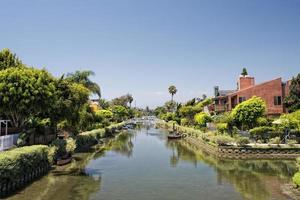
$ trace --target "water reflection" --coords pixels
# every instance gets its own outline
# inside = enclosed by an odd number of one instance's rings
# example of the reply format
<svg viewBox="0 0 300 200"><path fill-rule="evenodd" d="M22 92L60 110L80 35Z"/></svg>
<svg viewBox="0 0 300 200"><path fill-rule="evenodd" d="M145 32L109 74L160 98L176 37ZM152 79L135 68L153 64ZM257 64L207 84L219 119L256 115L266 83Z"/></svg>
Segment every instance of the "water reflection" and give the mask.
<svg viewBox="0 0 300 200"><path fill-rule="evenodd" d="M192 163L196 168L198 163L204 163L214 168L217 173L218 183L219 184L229 183L235 187L237 191L239 191L245 199L255 199L259 200L268 199L283 199L287 198L281 192L281 187L283 183L289 182L291 178L297 169L294 161L264 160L229 160L217 158L202 151L184 141L170 141L166 140L166 147L172 150L172 154L170 157L170 165L173 167L177 167L180 161Z"/></svg>
<svg viewBox="0 0 300 200"><path fill-rule="evenodd" d="M123 199L137 200L141 199L148 200L158 199L167 200L179 200L184 199L195 200L205 196L209 199L254 199L258 200L271 199L288 199L281 192L280 186L284 183L290 181L291 177L297 169L294 161L248 160L233 160L219 159L202 151L183 140L171 141L166 139L166 131L148 127L144 128L139 127L135 130L131 130L121 133L113 139L108 140L105 145L106 152L101 147L88 153L77 154L73 162L69 165L57 168L48 175L35 182L19 193L8 199L19 200L57 200L80 199L84 200L91 199Z"/></svg>
<svg viewBox="0 0 300 200"><path fill-rule="evenodd" d="M55 199L66 200L73 199L84 200L88 200L91 194L99 190L101 186L101 176L97 172L89 171L89 169L85 167L88 162L92 159L94 154L86 153L81 154L77 154L73 162L69 165L61 167L57 167L46 176L35 182L30 185L23 190L8 199L15 200L20 200L18 199L27 200L51 200Z"/></svg>

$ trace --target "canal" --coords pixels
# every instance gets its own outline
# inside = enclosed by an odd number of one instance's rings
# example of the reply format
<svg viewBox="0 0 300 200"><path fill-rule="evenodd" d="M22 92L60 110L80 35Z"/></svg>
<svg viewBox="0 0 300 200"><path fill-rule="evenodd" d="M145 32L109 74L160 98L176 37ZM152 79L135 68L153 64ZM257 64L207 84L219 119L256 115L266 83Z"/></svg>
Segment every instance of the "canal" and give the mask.
<svg viewBox="0 0 300 200"><path fill-rule="evenodd" d="M281 191L282 185L290 181L296 169L295 163L291 161L249 160L221 160L194 148L184 141L167 141L165 130L148 127L129 131L122 133L106 144L107 151L95 151L87 153L76 154L73 162L67 166L54 168L47 176L41 178L9 198L9 200L65 200L69 199L82 200L92 199L107 200L169 200L228 199L232 200L247 199L263 200L268 199L289 199Z"/></svg>

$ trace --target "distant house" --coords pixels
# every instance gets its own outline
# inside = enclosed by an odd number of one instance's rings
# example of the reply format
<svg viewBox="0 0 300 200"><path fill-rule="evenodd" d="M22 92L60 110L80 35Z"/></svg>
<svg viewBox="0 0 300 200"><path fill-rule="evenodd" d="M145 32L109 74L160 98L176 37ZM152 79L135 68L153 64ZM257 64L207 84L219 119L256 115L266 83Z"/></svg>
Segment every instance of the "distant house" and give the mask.
<svg viewBox="0 0 300 200"><path fill-rule="evenodd" d="M284 106L283 101L285 97L289 94L290 81L282 82L282 78L278 78L265 82L255 85L255 78L247 75L245 76L241 75L238 80L237 86L237 90L220 90L217 85L214 89L215 96L214 99L214 104L212 108L216 113L220 113L230 111L238 104L255 96L261 97L266 103L267 107L267 115L279 115L286 112L286 108Z"/></svg>

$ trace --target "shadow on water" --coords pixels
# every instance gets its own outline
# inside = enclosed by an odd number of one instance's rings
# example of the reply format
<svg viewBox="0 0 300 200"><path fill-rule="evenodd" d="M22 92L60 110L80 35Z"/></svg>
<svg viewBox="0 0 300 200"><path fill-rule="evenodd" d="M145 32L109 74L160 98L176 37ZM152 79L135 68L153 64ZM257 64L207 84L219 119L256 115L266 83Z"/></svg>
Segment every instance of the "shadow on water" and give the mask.
<svg viewBox="0 0 300 200"><path fill-rule="evenodd" d="M172 150L172 154L170 157L170 167L177 167L180 163L180 161L192 163L196 168L199 163L205 163L214 169L217 174L218 184L229 183L234 186L237 191L246 199L254 199L258 200L271 199L286 199L287 197L282 194L281 189L282 184L290 181L292 176L297 170L297 168L294 161L270 160L232 160L216 158L215 156L208 154L193 146L183 140L179 141L170 141L166 140L166 147Z"/></svg>

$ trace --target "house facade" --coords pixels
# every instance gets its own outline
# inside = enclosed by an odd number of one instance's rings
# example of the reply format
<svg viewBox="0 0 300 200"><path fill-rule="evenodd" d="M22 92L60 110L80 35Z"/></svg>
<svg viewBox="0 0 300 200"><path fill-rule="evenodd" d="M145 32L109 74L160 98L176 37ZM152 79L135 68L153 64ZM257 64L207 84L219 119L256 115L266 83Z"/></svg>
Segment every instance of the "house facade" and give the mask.
<svg viewBox="0 0 300 200"><path fill-rule="evenodd" d="M290 81L282 82L282 77L258 84L255 84L255 78L250 76L243 76L241 75L238 80L237 86L237 90L220 90L218 86L215 87L215 94L213 110L217 113L220 113L230 111L237 105L242 102L249 99L254 96L260 97L266 102L267 110L267 115L279 115L286 112L286 110L283 103L285 98L289 93Z"/></svg>

